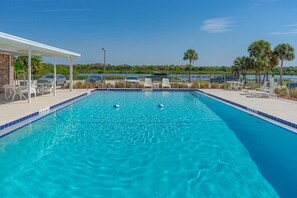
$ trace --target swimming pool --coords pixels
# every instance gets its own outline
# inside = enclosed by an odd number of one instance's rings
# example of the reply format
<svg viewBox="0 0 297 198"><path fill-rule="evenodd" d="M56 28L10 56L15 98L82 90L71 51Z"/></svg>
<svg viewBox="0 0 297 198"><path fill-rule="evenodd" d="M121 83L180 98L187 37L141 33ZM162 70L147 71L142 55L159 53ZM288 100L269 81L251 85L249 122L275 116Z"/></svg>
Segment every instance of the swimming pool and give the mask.
<svg viewBox="0 0 297 198"><path fill-rule="evenodd" d="M203 95L199 93L187 92L155 92L147 91L111 92L96 92L82 100L45 117L10 134L0 139L0 197L145 197L291 197L297 194L296 186L297 180L297 135L277 126ZM119 104L121 108L113 108L113 104ZM164 108L159 108L157 104L164 104Z"/></svg>

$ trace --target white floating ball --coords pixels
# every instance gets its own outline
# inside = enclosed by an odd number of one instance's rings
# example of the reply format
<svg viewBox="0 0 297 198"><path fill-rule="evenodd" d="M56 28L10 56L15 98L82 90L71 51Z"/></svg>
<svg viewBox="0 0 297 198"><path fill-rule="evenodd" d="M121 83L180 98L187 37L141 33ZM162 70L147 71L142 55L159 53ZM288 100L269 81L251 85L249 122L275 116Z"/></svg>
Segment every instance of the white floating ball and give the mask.
<svg viewBox="0 0 297 198"><path fill-rule="evenodd" d="M120 108L120 105L118 104L116 104L112 107L116 108Z"/></svg>

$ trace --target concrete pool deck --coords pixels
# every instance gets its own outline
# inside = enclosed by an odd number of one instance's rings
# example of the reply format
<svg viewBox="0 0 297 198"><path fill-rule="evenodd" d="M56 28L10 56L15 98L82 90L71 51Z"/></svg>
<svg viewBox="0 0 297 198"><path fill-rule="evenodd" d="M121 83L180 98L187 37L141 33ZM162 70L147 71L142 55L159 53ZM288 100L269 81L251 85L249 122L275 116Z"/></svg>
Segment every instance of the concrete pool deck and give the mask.
<svg viewBox="0 0 297 198"><path fill-rule="evenodd" d="M37 111L43 108L48 107L67 100L75 97L87 92L87 90L85 89L76 89L71 92L67 89L58 89L57 92L56 96L53 96L53 94L47 94L39 96L35 97L37 98L32 97L32 103L28 103L27 100L17 100L13 101L9 100L4 100L4 97L2 93L0 96L0 126L28 115Z"/></svg>
<svg viewBox="0 0 297 198"><path fill-rule="evenodd" d="M261 111L284 120L297 124L297 101L293 101L284 99L270 98L250 98L245 96L247 95L240 95L244 93L240 91L225 90L219 89L201 89L203 92L214 95L221 98L240 104L252 109L259 111Z"/></svg>

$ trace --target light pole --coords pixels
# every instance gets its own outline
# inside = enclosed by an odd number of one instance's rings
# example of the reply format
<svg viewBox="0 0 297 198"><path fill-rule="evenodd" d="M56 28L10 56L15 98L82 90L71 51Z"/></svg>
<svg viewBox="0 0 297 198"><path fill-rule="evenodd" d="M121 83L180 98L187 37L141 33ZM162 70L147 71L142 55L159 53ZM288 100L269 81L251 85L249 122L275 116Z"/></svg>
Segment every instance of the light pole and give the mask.
<svg viewBox="0 0 297 198"><path fill-rule="evenodd" d="M105 76L106 62L106 49L104 48L102 48L104 57L104 78L105 80Z"/></svg>

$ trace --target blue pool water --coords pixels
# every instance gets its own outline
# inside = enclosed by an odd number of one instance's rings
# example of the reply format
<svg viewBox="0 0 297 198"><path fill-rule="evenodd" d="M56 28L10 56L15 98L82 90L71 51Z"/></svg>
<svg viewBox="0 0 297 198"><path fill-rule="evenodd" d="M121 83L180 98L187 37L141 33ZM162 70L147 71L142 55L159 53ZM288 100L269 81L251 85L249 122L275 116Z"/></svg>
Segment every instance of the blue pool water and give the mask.
<svg viewBox="0 0 297 198"><path fill-rule="evenodd" d="M297 135L281 128L202 95L198 93L182 92L98 92L86 98L20 129L11 134L0 139L0 197L280 197L294 197L297 193ZM121 108L113 108L113 104L119 104ZM158 104L164 104L164 108L158 108Z"/></svg>

